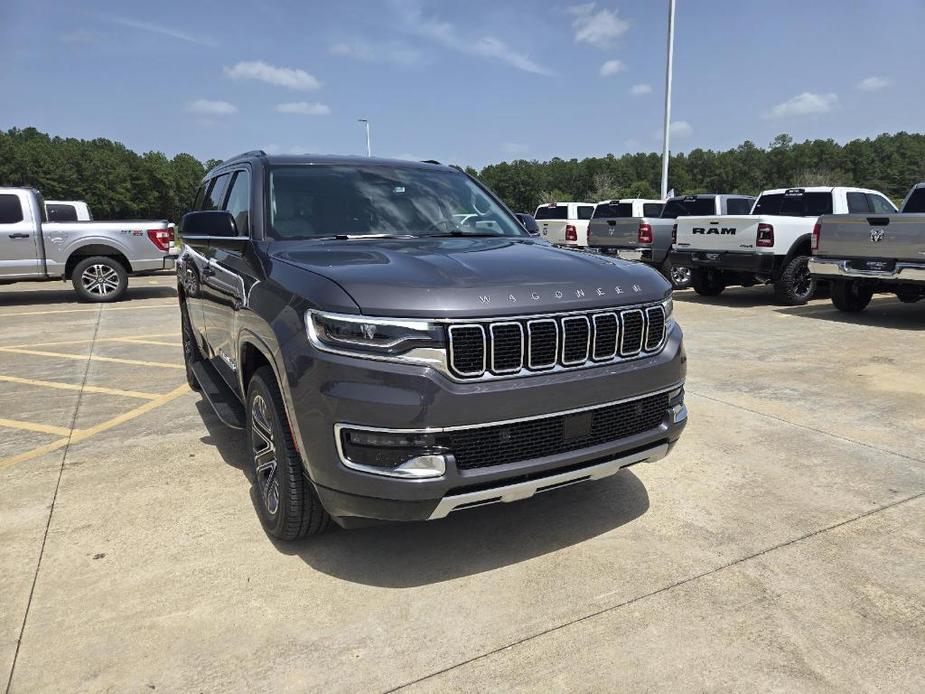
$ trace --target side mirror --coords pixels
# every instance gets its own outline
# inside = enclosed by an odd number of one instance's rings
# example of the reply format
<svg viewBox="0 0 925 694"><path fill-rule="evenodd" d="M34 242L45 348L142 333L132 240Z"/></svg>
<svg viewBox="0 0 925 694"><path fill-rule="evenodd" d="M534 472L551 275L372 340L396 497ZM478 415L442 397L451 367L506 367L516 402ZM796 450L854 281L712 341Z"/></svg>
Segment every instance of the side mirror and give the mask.
<svg viewBox="0 0 925 694"><path fill-rule="evenodd" d="M217 248L240 251L248 241L247 237L239 236L233 215L226 211L198 211L185 214L182 218L180 236L184 243L194 248Z"/></svg>

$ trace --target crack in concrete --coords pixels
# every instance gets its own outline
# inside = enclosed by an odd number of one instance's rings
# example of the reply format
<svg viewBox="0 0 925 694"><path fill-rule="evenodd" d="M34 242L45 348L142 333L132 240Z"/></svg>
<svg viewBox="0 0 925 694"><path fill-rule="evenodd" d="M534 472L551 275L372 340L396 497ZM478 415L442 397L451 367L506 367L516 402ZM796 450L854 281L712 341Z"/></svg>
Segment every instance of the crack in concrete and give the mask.
<svg viewBox="0 0 925 694"><path fill-rule="evenodd" d="M571 626L623 608L648 598L656 596L700 579L708 577L756 558L815 537L912 501L925 497L925 490L918 493L875 508L871 510L780 543L706 571L686 578L645 594L634 597L617 604L584 615L506 644L384 691L388 694L410 687L464 666Z"/></svg>
<svg viewBox="0 0 925 694"><path fill-rule="evenodd" d="M68 442L63 449L56 482L34 574L19 634L17 641L5 690L6 694L10 694L19 654L31 607L43 559L48 536L66 461L82 401L92 362L92 357L100 327L103 310L102 305L97 308L98 312L85 368L69 429Z"/></svg>

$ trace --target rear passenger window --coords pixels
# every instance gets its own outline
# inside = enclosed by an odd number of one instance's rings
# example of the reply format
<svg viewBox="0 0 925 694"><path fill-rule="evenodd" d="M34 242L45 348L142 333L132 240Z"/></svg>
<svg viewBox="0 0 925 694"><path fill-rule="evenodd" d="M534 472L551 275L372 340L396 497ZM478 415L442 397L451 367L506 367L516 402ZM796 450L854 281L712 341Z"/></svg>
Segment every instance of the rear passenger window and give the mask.
<svg viewBox="0 0 925 694"><path fill-rule="evenodd" d="M47 217L49 222L74 222L78 221L76 209L73 205L59 204L47 204L46 209Z"/></svg>
<svg viewBox="0 0 925 694"><path fill-rule="evenodd" d="M858 192L847 192L847 198L848 212L854 214L865 214L871 211L868 203L868 198L866 194Z"/></svg>
<svg viewBox="0 0 925 694"><path fill-rule="evenodd" d="M663 205L656 203L644 203L643 206L643 216L648 217L657 218L661 216Z"/></svg>
<svg viewBox="0 0 925 694"><path fill-rule="evenodd" d="M203 205L201 209L208 211L220 209L226 187L231 174L223 174L213 179L206 196Z"/></svg>
<svg viewBox="0 0 925 694"><path fill-rule="evenodd" d="M240 171L235 174L224 209L232 214L235 220L237 231L240 236L247 236L249 232L249 206L250 184L249 173L245 171Z"/></svg>
<svg viewBox="0 0 925 694"><path fill-rule="evenodd" d="M578 206L577 211L577 218L580 220L591 220L594 210L594 206L584 205L582 206Z"/></svg>
<svg viewBox="0 0 925 694"><path fill-rule="evenodd" d="M11 224L20 222L24 220L23 212L20 200L18 196L9 194L0 194L0 224Z"/></svg>
<svg viewBox="0 0 925 694"><path fill-rule="evenodd" d="M200 210L202 205L205 192L205 185L201 185L198 189L195 198L192 209L195 210Z"/></svg>
<svg viewBox="0 0 925 694"><path fill-rule="evenodd" d="M879 214L895 214L896 211L891 203L887 199L880 195L874 194L867 194L868 203L872 212Z"/></svg>

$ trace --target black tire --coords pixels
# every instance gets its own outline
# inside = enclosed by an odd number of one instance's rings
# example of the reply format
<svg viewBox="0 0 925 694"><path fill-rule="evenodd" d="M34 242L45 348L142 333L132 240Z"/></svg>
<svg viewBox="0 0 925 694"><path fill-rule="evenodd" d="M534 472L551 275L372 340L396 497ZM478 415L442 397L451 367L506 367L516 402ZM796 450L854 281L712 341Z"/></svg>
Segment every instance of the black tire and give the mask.
<svg viewBox="0 0 925 694"><path fill-rule="evenodd" d="M674 289L681 290L689 288L692 282L692 272L691 268L683 266L673 266L669 258L666 257L661 266L660 271L671 283Z"/></svg>
<svg viewBox="0 0 925 694"><path fill-rule="evenodd" d="M117 301L123 296L127 288L128 280L127 272L123 264L114 258L99 256L92 256L80 261L73 269L71 273L72 284L80 300L97 303Z"/></svg>
<svg viewBox="0 0 925 694"><path fill-rule="evenodd" d="M918 302L920 300L924 297L923 290L918 287L910 285L904 285L899 287L895 293L896 297L900 302L909 304Z"/></svg>
<svg viewBox="0 0 925 694"><path fill-rule="evenodd" d="M264 528L271 536L284 541L291 541L323 532L329 526L330 518L324 509L311 483L306 479L301 458L294 444L286 417L281 395L272 369L267 365L255 371L248 386L246 405L246 428L250 469L258 514Z"/></svg>
<svg viewBox="0 0 925 694"><path fill-rule="evenodd" d="M778 302L784 305L793 306L803 305L813 298L816 288L816 280L810 274L808 264L809 256L795 256L789 261L774 285L775 296Z"/></svg>
<svg viewBox="0 0 925 694"><path fill-rule="evenodd" d="M703 296L717 296L723 292L727 286L720 274L715 271L701 268L692 269L691 278L691 285L697 294Z"/></svg>
<svg viewBox="0 0 925 694"><path fill-rule="evenodd" d="M202 389L192 371L192 365L201 359L201 355L193 331L188 314L188 309L185 302L181 302L180 306L181 322L181 334L186 374L189 387L194 391L198 392Z"/></svg>
<svg viewBox="0 0 925 694"><path fill-rule="evenodd" d="M833 281L831 284L831 300L834 306L842 311L854 313L863 311L869 303L873 295L873 290L856 281Z"/></svg>

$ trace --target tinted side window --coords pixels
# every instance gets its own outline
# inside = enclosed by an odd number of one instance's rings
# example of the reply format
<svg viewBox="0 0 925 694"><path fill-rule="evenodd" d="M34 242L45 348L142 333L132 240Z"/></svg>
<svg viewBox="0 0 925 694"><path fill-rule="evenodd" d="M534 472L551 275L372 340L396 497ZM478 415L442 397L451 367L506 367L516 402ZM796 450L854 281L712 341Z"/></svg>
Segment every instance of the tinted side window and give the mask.
<svg viewBox="0 0 925 694"><path fill-rule="evenodd" d="M76 209L73 205L59 204L46 204L46 213L49 222L63 222L78 221Z"/></svg>
<svg viewBox="0 0 925 694"><path fill-rule="evenodd" d="M198 188L193 205L192 210L200 210L203 202L205 191L205 185L203 184Z"/></svg>
<svg viewBox="0 0 925 694"><path fill-rule="evenodd" d="M880 214L894 214L895 210L892 205L887 199L880 195L874 194L867 194L868 203L872 212Z"/></svg>
<svg viewBox="0 0 925 694"><path fill-rule="evenodd" d="M847 198L848 212L854 214L864 214L870 212L870 208L868 204L868 199L866 194L858 192L848 192L846 195Z"/></svg>
<svg viewBox="0 0 925 694"><path fill-rule="evenodd" d="M587 220L591 219L594 211L594 206L583 205L585 206L578 206L577 211L577 218L581 220Z"/></svg>
<svg viewBox="0 0 925 694"><path fill-rule="evenodd" d="M24 218L20 200L18 196L10 194L0 194L0 224L9 224L21 222Z"/></svg>
<svg viewBox="0 0 925 694"><path fill-rule="evenodd" d="M656 203L644 203L643 208L643 217L651 217L655 218L660 217L663 209L663 205Z"/></svg>
<svg viewBox="0 0 925 694"><path fill-rule="evenodd" d="M214 179L209 187L208 192L203 203L202 210L216 210L220 209L224 194L230 175L231 174L222 174Z"/></svg>
<svg viewBox="0 0 925 694"><path fill-rule="evenodd" d="M905 213L925 213L925 187L923 187L915 190L909 197L902 211Z"/></svg>
<svg viewBox="0 0 925 694"><path fill-rule="evenodd" d="M538 207L534 216L536 220L564 220L568 219L568 209L567 205L545 205Z"/></svg>
<svg viewBox="0 0 925 694"><path fill-rule="evenodd" d="M238 234L246 237L249 233L249 217L250 183L249 171L238 171L234 177L224 209L232 214L235 219Z"/></svg>
<svg viewBox="0 0 925 694"><path fill-rule="evenodd" d="M750 213L753 204L753 200L740 198L729 198L726 203L726 213L730 215L746 215Z"/></svg>

